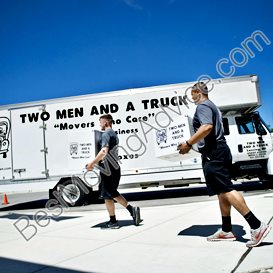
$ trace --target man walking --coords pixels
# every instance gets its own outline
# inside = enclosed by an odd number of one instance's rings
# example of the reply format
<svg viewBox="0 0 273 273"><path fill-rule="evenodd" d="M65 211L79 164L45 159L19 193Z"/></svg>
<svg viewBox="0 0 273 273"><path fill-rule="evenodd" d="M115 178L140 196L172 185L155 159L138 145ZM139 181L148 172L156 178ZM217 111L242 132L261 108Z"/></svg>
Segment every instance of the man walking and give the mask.
<svg viewBox="0 0 273 273"><path fill-rule="evenodd" d="M209 196L217 194L222 218L222 228L212 235L207 238L208 241L232 241L237 239L232 231L231 217L230 214L232 206L243 216L250 226L251 239L246 244L247 247L254 247L260 244L271 229L271 227L260 221L249 209L242 195L235 190L230 178L230 174L232 163L232 158L231 153L224 136L221 113L215 105L208 97L208 87L202 82L198 82L192 87L191 94L192 98L197 105L193 120L193 125L195 133L186 143L182 143L178 145L179 153L184 154L190 151L193 144L198 143L198 147L202 155L202 165Z"/></svg>
<svg viewBox="0 0 273 273"><path fill-rule="evenodd" d="M119 142L118 136L112 128L113 119L110 114L100 116L100 126L103 132L101 137L100 150L95 159L88 164L86 164L86 170L92 170L96 165L100 165L100 181L99 188L100 198L105 200L105 204L110 217L110 220L105 224L104 228L109 228L113 229L120 228L115 214L115 207L114 200L120 204L127 209L133 218L134 223L137 227L141 221L140 216L140 208L138 207L131 206L125 198L118 192L117 187L118 189L121 174L120 167L118 163L117 149Z"/></svg>

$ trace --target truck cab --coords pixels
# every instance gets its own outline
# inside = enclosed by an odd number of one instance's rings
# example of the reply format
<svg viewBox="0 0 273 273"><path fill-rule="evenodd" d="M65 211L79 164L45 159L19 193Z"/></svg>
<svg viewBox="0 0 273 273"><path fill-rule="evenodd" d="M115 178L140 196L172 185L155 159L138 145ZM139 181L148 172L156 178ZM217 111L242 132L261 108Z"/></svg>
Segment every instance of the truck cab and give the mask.
<svg viewBox="0 0 273 273"><path fill-rule="evenodd" d="M228 115L223 117L223 123L226 140L231 150L233 158L233 167L232 178L236 180L239 178L247 178L249 179L257 177L261 180L267 179L272 177L272 172L267 173L271 168L271 161L273 145L272 142L272 137L269 129L260 116L259 112L255 111L250 113L233 115Z"/></svg>

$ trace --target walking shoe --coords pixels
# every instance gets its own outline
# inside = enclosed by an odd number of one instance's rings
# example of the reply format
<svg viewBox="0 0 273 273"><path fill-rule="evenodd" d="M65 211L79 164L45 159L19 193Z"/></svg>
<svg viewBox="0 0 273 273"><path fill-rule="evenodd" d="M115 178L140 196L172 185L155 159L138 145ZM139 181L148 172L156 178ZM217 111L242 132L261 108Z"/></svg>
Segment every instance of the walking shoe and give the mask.
<svg viewBox="0 0 273 273"><path fill-rule="evenodd" d="M133 207L132 215L133 219L135 225L138 226L142 220L140 218L140 208L138 207Z"/></svg>
<svg viewBox="0 0 273 273"><path fill-rule="evenodd" d="M246 244L247 247L254 247L260 244L262 241L267 235L270 232L271 228L272 227L264 223L261 223L260 227L259 228L254 230L252 229L250 230L251 236L251 238Z"/></svg>
<svg viewBox="0 0 273 273"><path fill-rule="evenodd" d="M222 231L222 229L218 229L215 233L207 237L207 241L232 241L236 240L236 238L234 234L231 232L233 231L227 232Z"/></svg>
<svg viewBox="0 0 273 273"><path fill-rule="evenodd" d="M118 221L113 223L114 222L109 221L107 222L100 228L105 229L119 229L120 227L118 223Z"/></svg>

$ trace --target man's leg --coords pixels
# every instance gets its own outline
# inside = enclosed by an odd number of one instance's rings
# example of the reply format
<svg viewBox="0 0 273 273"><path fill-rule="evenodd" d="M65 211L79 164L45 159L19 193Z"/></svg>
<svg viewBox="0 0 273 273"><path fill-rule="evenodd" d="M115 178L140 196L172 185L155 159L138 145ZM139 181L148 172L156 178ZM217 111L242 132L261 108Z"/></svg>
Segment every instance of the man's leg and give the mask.
<svg viewBox="0 0 273 273"><path fill-rule="evenodd" d="M115 205L113 200L109 199L105 199L105 204L110 217L113 216L115 216Z"/></svg>
<svg viewBox="0 0 273 273"><path fill-rule="evenodd" d="M124 207L126 208L128 205L128 201L121 195L118 196L113 199L116 201Z"/></svg>
<svg viewBox="0 0 273 273"><path fill-rule="evenodd" d="M127 209L133 218L134 223L137 227L141 221L140 212L140 208L138 207L131 206L125 198L121 195L118 196L113 199L118 202L120 204Z"/></svg>
<svg viewBox="0 0 273 273"><path fill-rule="evenodd" d="M227 232L232 232L231 215L231 206L230 202L226 199L224 195L220 194L218 195L219 205L220 209L222 218L222 231Z"/></svg>
<svg viewBox="0 0 273 273"><path fill-rule="evenodd" d="M240 193L235 190L232 191L224 193L222 193L218 196L220 196L219 201L222 200L221 206L222 205L221 213L223 209L223 213L228 213L228 208L227 204L229 203L243 216L250 226L251 230L251 240L248 241L246 245L249 247L253 247L259 245L269 232L272 228L264 223L263 223L258 219L256 217L250 210L247 205L244 198L241 193Z"/></svg>
<svg viewBox="0 0 273 273"><path fill-rule="evenodd" d="M102 228L110 229L115 229L119 228L118 222L117 222L115 214L115 205L113 200L109 199L105 199L105 203L110 219L110 221L104 224L106 225Z"/></svg>
<svg viewBox="0 0 273 273"><path fill-rule="evenodd" d="M231 205L229 201L226 199L225 195L221 194L219 194L218 197L219 204L221 213L221 215L225 217L226 216L230 216L231 209Z"/></svg>
<svg viewBox="0 0 273 273"><path fill-rule="evenodd" d="M231 210L231 206L230 202L226 199L224 195L220 194L218 195L219 205L220 209L222 218L222 229L220 229L215 233L210 236L207 237L207 240L210 241L232 241L236 240L236 238L232 232L231 218L230 214Z"/></svg>
<svg viewBox="0 0 273 273"><path fill-rule="evenodd" d="M232 191L219 194L219 200L221 200L222 206L223 213L224 217L228 212L228 203L236 209L246 220L252 229L257 229L259 228L261 224L260 220L256 218L254 214L251 212L246 203L244 198L241 193L235 190L232 190Z"/></svg>
<svg viewBox="0 0 273 273"><path fill-rule="evenodd" d="M223 208L223 213L224 217L226 212L227 214L229 209L229 214L226 215L230 215L230 208L228 208L228 203L232 206L243 216L247 215L250 211L250 210L247 205L244 198L241 193L235 190L232 190L232 191L219 194L219 200L222 204L222 209L220 204L221 211L221 213Z"/></svg>
<svg viewBox="0 0 273 273"><path fill-rule="evenodd" d="M220 229L215 233L208 237L207 238L208 241L231 241L236 240L236 238L233 233L232 231L231 216L230 217L231 210L231 206L232 206L240 213L244 216L251 212L247 206L243 197L240 193L234 190L229 192L221 193L218 196L219 203L222 219L222 229Z"/></svg>

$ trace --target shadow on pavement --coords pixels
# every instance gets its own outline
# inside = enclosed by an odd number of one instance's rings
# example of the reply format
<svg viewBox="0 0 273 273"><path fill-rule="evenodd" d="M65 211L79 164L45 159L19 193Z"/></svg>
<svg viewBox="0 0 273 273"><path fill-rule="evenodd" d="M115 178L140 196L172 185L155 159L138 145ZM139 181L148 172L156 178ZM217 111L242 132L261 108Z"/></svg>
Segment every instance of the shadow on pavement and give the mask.
<svg viewBox="0 0 273 273"><path fill-rule="evenodd" d="M259 247L266 246L273 245L273 242L261 242L263 243L259 243L261 244L255 247ZM266 239L265 238L265 240L266 240Z"/></svg>
<svg viewBox="0 0 273 273"><path fill-rule="evenodd" d="M2 215L1 214L0 219L5 219L16 220L22 218L26 218L30 220L35 220L35 221L40 217L34 214L29 214L11 213L7 213L9 214ZM57 222L65 220L68 220L81 217L83 216L61 216L55 217L47 215L48 216L42 215L44 216L43 220L48 219L53 220Z"/></svg>
<svg viewBox="0 0 273 273"><path fill-rule="evenodd" d="M46 204L48 200L49 199L41 199L39 200L31 201L19 203L12 205L8 205L4 207L1 207L0 210L1 211L15 210L30 209L45 208Z"/></svg>
<svg viewBox="0 0 273 273"><path fill-rule="evenodd" d="M56 267L54 266L48 266L46 265L23 261L13 259L5 258L0 258L0 264L1 272L16 273L36 272L43 273L84 273L84 271L75 270ZM87 271L91 273L93 272L89 271Z"/></svg>
<svg viewBox="0 0 273 273"><path fill-rule="evenodd" d="M118 220L118 221L120 228L128 226L134 226L134 224L133 220ZM101 228L103 229L105 225L106 222L102 222L100 223L99 223L93 226L90 227L92 228ZM138 225L140 226L143 224Z"/></svg>
<svg viewBox="0 0 273 273"><path fill-rule="evenodd" d="M178 235L181 236L192 236L207 237L211 235L216 232L220 227L221 229L221 225L194 225L192 226L179 232ZM245 243L249 240L248 239L244 239L243 237L246 233L243 226L239 225L233 225L233 232L235 235L238 241Z"/></svg>

